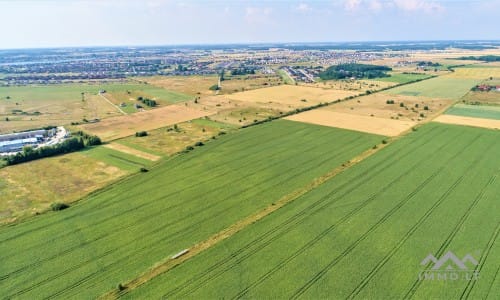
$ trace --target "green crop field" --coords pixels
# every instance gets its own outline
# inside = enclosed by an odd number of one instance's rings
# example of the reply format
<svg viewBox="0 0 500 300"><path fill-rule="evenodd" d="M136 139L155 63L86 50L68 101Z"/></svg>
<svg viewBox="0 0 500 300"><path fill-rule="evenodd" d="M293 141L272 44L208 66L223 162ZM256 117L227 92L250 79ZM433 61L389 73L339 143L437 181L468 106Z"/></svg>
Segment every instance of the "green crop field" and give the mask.
<svg viewBox="0 0 500 300"><path fill-rule="evenodd" d="M498 272L500 264L498 197L500 193L500 163L498 159L500 132L496 131L431 123L392 144L277 211L204 252L126 294L126 298L145 299L218 299L223 298L272 299L276 298L331 299L357 298L362 299L456 299L460 298L481 299L498 299L500 288ZM467 270L457 270L458 280L449 280L458 266L449 261L436 271L432 270L433 264L420 265L430 253L440 260L449 250L461 260L469 253L478 263L476 267L471 261L465 262ZM420 280L424 274L434 274L435 280ZM475 271L479 272L479 280L466 280Z"/></svg>
<svg viewBox="0 0 500 300"><path fill-rule="evenodd" d="M491 119L500 120L500 107L495 106L473 105L457 104L447 110L446 114L462 116L471 117Z"/></svg>
<svg viewBox="0 0 500 300"><path fill-rule="evenodd" d="M79 152L84 155L104 162L110 165L115 166L125 171L131 172L135 172L139 171L141 167L146 167L151 166L152 162L148 160L140 158L136 156L118 151L108 148L102 146L98 146L90 149L86 149Z"/></svg>
<svg viewBox="0 0 500 300"><path fill-rule="evenodd" d="M139 173L79 202L67 210L41 215L19 224L0 227L0 289L3 298L94 298L137 276L157 263L227 227L239 220L271 204L328 172L365 150L382 141L383 137L344 130L281 120L241 130L221 137L189 153L172 158L144 173Z"/></svg>
<svg viewBox="0 0 500 300"><path fill-rule="evenodd" d="M394 82L399 84L412 82L415 81L425 79L431 77L431 75L425 74L412 74L396 73L392 73L391 72L390 77L377 78L376 81L390 82Z"/></svg>
<svg viewBox="0 0 500 300"><path fill-rule="evenodd" d="M411 84L406 85L385 91L391 94L399 94L411 96L419 96L443 98L454 99L458 99L464 95L474 86L481 81L477 79L471 79L453 78L445 76L434 78Z"/></svg>

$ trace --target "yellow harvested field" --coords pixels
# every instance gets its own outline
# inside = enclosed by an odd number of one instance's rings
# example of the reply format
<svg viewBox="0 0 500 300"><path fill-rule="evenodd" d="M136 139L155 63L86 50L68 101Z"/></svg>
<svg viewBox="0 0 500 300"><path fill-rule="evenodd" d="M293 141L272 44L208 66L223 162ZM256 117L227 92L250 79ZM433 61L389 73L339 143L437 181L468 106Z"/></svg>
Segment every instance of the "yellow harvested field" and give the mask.
<svg viewBox="0 0 500 300"><path fill-rule="evenodd" d="M329 110L321 109L316 109L287 117L284 119L320 125L340 128L388 136L396 136L408 130L417 124L416 122L395 120L374 117L370 117L343 113L334 112Z"/></svg>
<svg viewBox="0 0 500 300"><path fill-rule="evenodd" d="M282 85L274 87L264 88L225 96L229 99L247 102L258 103L275 103L291 105L294 107L300 107L309 106L323 102L329 102L359 94L358 92L333 89L327 89L303 86Z"/></svg>
<svg viewBox="0 0 500 300"><path fill-rule="evenodd" d="M434 119L435 122L450 124L463 125L477 127L493 129L500 129L500 120L488 119L468 117L451 115L442 115Z"/></svg>
<svg viewBox="0 0 500 300"><path fill-rule="evenodd" d="M353 114L365 116L400 120L415 121L420 121L437 115L442 112L451 105L453 101L445 99L416 96L398 95L390 95L382 93L377 93L357 98L328 106L322 109L329 110L337 112ZM393 100L395 104L387 104L387 100ZM428 110L424 110L427 105ZM399 106L403 103L404 107ZM419 116L423 113L424 117Z"/></svg>
<svg viewBox="0 0 500 300"><path fill-rule="evenodd" d="M20 217L27 216L48 209L51 203L56 202L68 203L80 199L89 193L105 186L128 174L127 172L98 160L77 152L59 156L37 160L0 169L0 223L8 223Z"/></svg>
<svg viewBox="0 0 500 300"><path fill-rule="evenodd" d="M348 79L344 80L329 80L320 82L312 83L301 83L300 86L315 87L324 89L343 90L362 93L368 90L378 90L396 85L398 83L386 81L388 82L373 80L353 80Z"/></svg>
<svg viewBox="0 0 500 300"><path fill-rule="evenodd" d="M168 106L124 116L114 117L108 118L99 122L80 125L77 127L82 130L98 136L105 141L109 141L120 138L132 135L139 131L146 131L175 124L210 115L212 115L214 112L207 110L203 110L183 105L170 105Z"/></svg>
<svg viewBox="0 0 500 300"><path fill-rule="evenodd" d="M170 90L187 94L195 96L196 95L212 95L215 93L209 89L212 85L217 84L218 80L218 76L157 76L153 77L138 78L139 80L147 82L150 84Z"/></svg>
<svg viewBox="0 0 500 300"><path fill-rule="evenodd" d="M156 155L141 151L121 144L115 143L110 143L103 146L105 147L136 156L142 158L153 161L157 161L157 160L161 159L161 157Z"/></svg>
<svg viewBox="0 0 500 300"><path fill-rule="evenodd" d="M491 67L483 68L476 67L472 68L458 68L454 70L456 71L446 76L449 77L454 78L475 79L480 79L484 80L489 78L492 77L496 78L500 78L500 67Z"/></svg>

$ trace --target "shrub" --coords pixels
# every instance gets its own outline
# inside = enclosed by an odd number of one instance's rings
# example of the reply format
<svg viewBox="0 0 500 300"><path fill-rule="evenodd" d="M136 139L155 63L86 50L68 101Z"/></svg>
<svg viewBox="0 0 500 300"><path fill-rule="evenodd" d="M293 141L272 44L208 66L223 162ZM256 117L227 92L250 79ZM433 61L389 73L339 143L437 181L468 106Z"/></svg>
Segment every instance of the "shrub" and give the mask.
<svg viewBox="0 0 500 300"><path fill-rule="evenodd" d="M198 147L204 146L204 143L200 141L199 141L195 143L195 146Z"/></svg>
<svg viewBox="0 0 500 300"><path fill-rule="evenodd" d="M405 107L404 103L402 101L400 104L400 107Z"/></svg>
<svg viewBox="0 0 500 300"><path fill-rule="evenodd" d="M194 147L192 146L187 146L186 149L188 151L194 150Z"/></svg>
<svg viewBox="0 0 500 300"><path fill-rule="evenodd" d="M56 202L57 203L52 203L50 206L53 212L54 211L59 211L63 210L70 207L69 206L69 205L64 203Z"/></svg>
<svg viewBox="0 0 500 300"><path fill-rule="evenodd" d="M424 106L424 110L427 110L425 111L429 110L429 107L428 106Z"/></svg>
<svg viewBox="0 0 500 300"><path fill-rule="evenodd" d="M386 104L395 104L395 101L393 100L388 100L387 99Z"/></svg>
<svg viewBox="0 0 500 300"><path fill-rule="evenodd" d="M149 171L149 170L143 167L142 167L139 169L141 170L139 171L144 173Z"/></svg>
<svg viewBox="0 0 500 300"><path fill-rule="evenodd" d="M388 144L388 141L384 139L383 141L382 139L382 144Z"/></svg>
<svg viewBox="0 0 500 300"><path fill-rule="evenodd" d="M426 116L422 113L420 113L420 117L424 118Z"/></svg>
<svg viewBox="0 0 500 300"><path fill-rule="evenodd" d="M140 132L136 132L135 136L138 137L143 137L148 135L149 134L145 131L138 131Z"/></svg>

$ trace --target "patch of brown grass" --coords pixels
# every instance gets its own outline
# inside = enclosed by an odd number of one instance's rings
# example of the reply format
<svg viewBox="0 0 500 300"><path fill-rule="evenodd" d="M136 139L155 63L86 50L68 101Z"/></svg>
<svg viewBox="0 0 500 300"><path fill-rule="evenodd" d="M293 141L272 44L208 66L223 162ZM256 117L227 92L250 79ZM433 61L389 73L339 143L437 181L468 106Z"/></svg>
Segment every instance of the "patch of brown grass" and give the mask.
<svg viewBox="0 0 500 300"><path fill-rule="evenodd" d="M17 218L30 215L36 212L44 211L54 202L63 202L68 203L79 199L91 192L103 187L127 174L126 172L97 160L78 153L72 153L65 155L33 161L0 169L0 223L12 222Z"/></svg>
<svg viewBox="0 0 500 300"><path fill-rule="evenodd" d="M366 96L360 97L326 107L325 109L336 112L372 117L409 121L420 121L424 119L420 115L422 112L426 118L432 117L438 114L444 109L450 106L454 102L450 100L435 98L420 97L401 95L390 95L382 93L377 93ZM395 104L386 104L387 100L394 100ZM400 107L400 103L404 103L404 107ZM429 110L423 110L426 105Z"/></svg>
<svg viewBox="0 0 500 300"><path fill-rule="evenodd" d="M215 112L200 109L192 104L186 105L170 105L168 106L124 116L108 118L97 123L84 124L79 126L80 129L98 136L105 141L109 141L120 138L132 135L139 131L147 131L202 117L213 114Z"/></svg>

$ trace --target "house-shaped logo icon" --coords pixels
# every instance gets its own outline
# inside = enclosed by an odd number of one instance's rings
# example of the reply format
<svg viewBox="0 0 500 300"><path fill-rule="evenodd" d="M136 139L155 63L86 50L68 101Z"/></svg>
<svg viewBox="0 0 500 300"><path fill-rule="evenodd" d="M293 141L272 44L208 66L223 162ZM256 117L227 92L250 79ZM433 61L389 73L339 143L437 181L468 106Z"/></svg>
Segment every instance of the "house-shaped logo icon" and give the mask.
<svg viewBox="0 0 500 300"><path fill-rule="evenodd" d="M434 255L430 254L421 262L421 265L426 265L430 262L434 262L434 266L430 270L441 270L444 266L445 270L455 270L457 269L466 271L468 269L466 265L468 262L475 266L479 265L478 264L477 260L473 258L469 253L460 260L453 252L449 251L438 260Z"/></svg>

